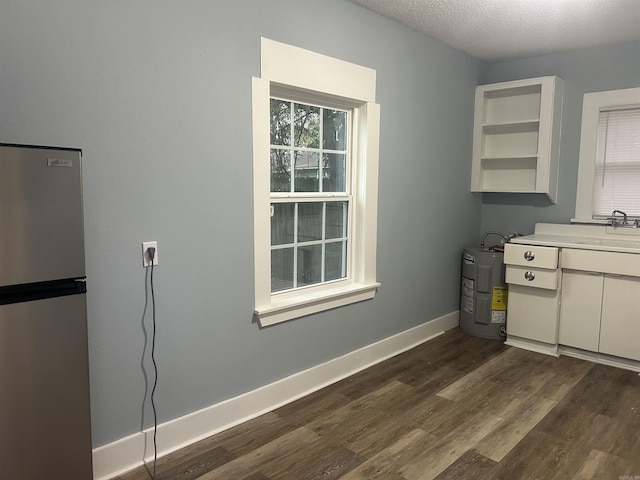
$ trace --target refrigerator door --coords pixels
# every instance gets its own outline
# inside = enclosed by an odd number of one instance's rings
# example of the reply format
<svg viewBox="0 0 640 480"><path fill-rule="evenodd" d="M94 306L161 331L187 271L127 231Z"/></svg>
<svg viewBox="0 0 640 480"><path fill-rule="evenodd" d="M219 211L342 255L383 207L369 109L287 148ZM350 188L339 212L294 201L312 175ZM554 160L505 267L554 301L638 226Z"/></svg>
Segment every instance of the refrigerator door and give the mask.
<svg viewBox="0 0 640 480"><path fill-rule="evenodd" d="M49 479L86 480L92 478L89 388L85 294L67 296L0 306L0 476L7 479L36 480Z"/></svg>
<svg viewBox="0 0 640 480"><path fill-rule="evenodd" d="M36 147L25 147L0 144L0 286L22 284L69 278L80 278L85 276L81 168L81 151Z"/></svg>

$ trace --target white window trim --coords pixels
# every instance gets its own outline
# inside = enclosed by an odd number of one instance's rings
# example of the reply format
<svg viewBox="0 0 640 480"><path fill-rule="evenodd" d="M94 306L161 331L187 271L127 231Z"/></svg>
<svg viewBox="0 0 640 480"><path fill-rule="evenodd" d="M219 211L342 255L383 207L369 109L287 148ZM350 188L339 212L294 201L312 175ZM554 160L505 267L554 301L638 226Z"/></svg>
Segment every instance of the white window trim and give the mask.
<svg viewBox="0 0 640 480"><path fill-rule="evenodd" d="M252 77L253 176L254 188L254 221L255 313L262 327L373 298L380 284L376 280L376 240L380 107L375 102L376 74L375 70L267 39L261 38L261 78ZM359 134L354 140L353 159L356 175L351 177L354 200L353 225L350 241L351 277L345 280L285 293L271 294L270 238L270 175L269 148L270 144L269 103L272 86L279 91L289 89L293 92L309 92L313 97L332 99L353 108L353 120Z"/></svg>
<svg viewBox="0 0 640 480"><path fill-rule="evenodd" d="M576 199L575 218L571 219L572 223L606 223L606 220L593 219L594 191L594 184L596 172L596 165L598 130L599 117L601 110L612 108L629 107L640 107L640 88L631 88L627 89L586 93L583 100L582 122Z"/></svg>

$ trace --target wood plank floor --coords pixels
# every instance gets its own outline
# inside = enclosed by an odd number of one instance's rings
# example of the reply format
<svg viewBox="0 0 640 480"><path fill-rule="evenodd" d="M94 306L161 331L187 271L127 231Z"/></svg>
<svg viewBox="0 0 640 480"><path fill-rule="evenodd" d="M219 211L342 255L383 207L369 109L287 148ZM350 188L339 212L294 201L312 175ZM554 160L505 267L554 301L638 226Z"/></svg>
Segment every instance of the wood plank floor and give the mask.
<svg viewBox="0 0 640 480"><path fill-rule="evenodd" d="M401 480L452 479L497 480L549 480L640 479L640 377L637 373L566 357L555 358L506 346L500 342L475 338L456 328L433 340L274 411L157 460L157 480L365 480L378 479ZM115 478L119 480L150 480L148 468L142 467Z"/></svg>

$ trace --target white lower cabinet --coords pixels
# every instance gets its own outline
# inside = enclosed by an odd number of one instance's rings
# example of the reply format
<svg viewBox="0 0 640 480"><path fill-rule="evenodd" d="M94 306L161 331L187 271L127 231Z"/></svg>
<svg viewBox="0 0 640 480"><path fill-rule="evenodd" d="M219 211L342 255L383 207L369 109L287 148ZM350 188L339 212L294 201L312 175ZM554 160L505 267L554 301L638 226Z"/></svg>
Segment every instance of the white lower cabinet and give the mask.
<svg viewBox="0 0 640 480"><path fill-rule="evenodd" d="M567 355L640 372L640 229L628 229L600 226L537 224L534 235L516 238L505 244L504 260L505 266L505 280L508 285L507 330L506 344L551 355Z"/></svg>
<svg viewBox="0 0 640 480"><path fill-rule="evenodd" d="M640 277L606 274L595 272L564 270L562 277L562 297L560 313L559 344L629 359L640 360L640 310L636 307L634 299L640 298Z"/></svg>
<svg viewBox="0 0 640 480"><path fill-rule="evenodd" d="M515 345L535 349L541 342L555 348L562 346L609 356L608 362L614 357L621 359L640 361L640 268L640 254L528 245L505 244L506 281L509 285L507 316L507 341Z"/></svg>
<svg viewBox="0 0 640 480"><path fill-rule="evenodd" d="M599 338L601 317L603 282L604 277L603 273L564 270L562 276L562 298L560 312L559 339L560 344L591 351L597 352L599 347Z"/></svg>
<svg viewBox="0 0 640 480"><path fill-rule="evenodd" d="M526 245L506 244L505 248L504 261L506 265L505 283L509 283L507 317L507 336L551 344L558 344L559 293L558 248Z"/></svg>
<svg viewBox="0 0 640 480"><path fill-rule="evenodd" d="M640 297L640 277L636 277L617 275L605 275L602 302L602 314L601 318L599 351L603 353L636 360L640 360L640 310L637 305Z"/></svg>
<svg viewBox="0 0 640 480"><path fill-rule="evenodd" d="M507 336L514 336L545 343L552 344L558 343L558 337L557 333L559 300L558 290L554 290L510 284L508 296L507 323Z"/></svg>

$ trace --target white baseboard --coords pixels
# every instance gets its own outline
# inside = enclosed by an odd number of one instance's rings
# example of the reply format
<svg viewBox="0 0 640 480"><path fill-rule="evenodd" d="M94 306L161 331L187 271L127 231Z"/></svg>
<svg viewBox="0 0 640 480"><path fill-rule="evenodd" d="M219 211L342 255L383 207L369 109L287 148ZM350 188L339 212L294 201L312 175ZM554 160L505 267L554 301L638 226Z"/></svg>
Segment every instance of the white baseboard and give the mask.
<svg viewBox="0 0 640 480"><path fill-rule="evenodd" d="M559 356L557 344L550 344L529 339L508 335L505 344L511 346L535 352L557 357Z"/></svg>
<svg viewBox="0 0 640 480"><path fill-rule="evenodd" d="M459 325L459 310L448 314L334 359L241 395L157 426L158 457L164 455L266 413L396 355L434 338ZM149 429L121 439L93 450L94 480L107 480L153 459L153 430Z"/></svg>
<svg viewBox="0 0 640 480"><path fill-rule="evenodd" d="M640 372L640 361L613 356L596 352L592 352L571 347L565 346L560 346L559 351L561 355L570 356L592 362L629 370L637 372Z"/></svg>

